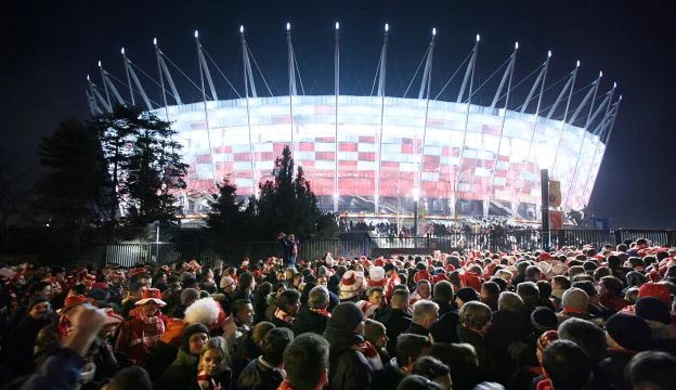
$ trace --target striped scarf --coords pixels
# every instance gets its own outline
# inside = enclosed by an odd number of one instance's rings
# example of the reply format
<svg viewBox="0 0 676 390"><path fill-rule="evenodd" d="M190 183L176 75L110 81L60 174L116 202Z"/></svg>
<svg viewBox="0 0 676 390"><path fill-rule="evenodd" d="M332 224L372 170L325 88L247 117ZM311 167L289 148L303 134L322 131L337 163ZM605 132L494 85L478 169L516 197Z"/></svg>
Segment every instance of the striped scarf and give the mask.
<svg viewBox="0 0 676 390"><path fill-rule="evenodd" d="M292 324L295 318L279 308L276 308L274 315L274 317L289 324Z"/></svg>
<svg viewBox="0 0 676 390"><path fill-rule="evenodd" d="M132 340L131 344L143 343L145 347L150 348L154 347L166 330L165 324L158 312L157 312L152 316L145 315L142 310L138 310L137 317L143 321L142 333L141 336L142 336L141 340Z"/></svg>

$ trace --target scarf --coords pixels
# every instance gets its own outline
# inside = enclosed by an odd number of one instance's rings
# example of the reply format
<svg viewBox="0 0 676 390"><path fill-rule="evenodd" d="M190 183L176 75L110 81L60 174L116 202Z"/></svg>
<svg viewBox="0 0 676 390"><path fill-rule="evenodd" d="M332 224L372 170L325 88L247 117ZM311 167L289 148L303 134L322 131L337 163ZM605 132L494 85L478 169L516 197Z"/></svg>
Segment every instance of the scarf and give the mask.
<svg viewBox="0 0 676 390"><path fill-rule="evenodd" d="M383 363L377 350L373 344L368 341L365 341L356 345L352 348L361 352L366 358L369 364L374 371L378 371L384 368Z"/></svg>
<svg viewBox="0 0 676 390"><path fill-rule="evenodd" d="M286 372L283 368L277 367L274 366L264 360L262 356L258 356L258 362L263 366L269 369L270 370L280 373L283 378L286 378Z"/></svg>
<svg viewBox="0 0 676 390"><path fill-rule="evenodd" d="M309 309L312 311L320 314L328 318L332 317L331 316L331 313L327 310L325 308L323 309Z"/></svg>
<svg viewBox="0 0 676 390"><path fill-rule="evenodd" d="M220 388L220 384L212 377L207 374L204 370L203 370L198 373L197 378L197 382L200 390L214 390Z"/></svg>
<svg viewBox="0 0 676 390"><path fill-rule="evenodd" d="M137 317L143 321L142 334L142 341L145 347L150 348L154 347L157 342L161 337L164 333L166 329L165 324L158 312L153 316L148 316L144 314L142 310L138 310ZM150 336L146 336L146 332L150 333Z"/></svg>
<svg viewBox="0 0 676 390"><path fill-rule="evenodd" d="M276 308L274 315L274 317L286 323L291 324L293 323L294 319L294 317L290 315L281 309L280 308Z"/></svg>
<svg viewBox="0 0 676 390"><path fill-rule="evenodd" d="M60 339L67 337L70 333L72 329L70 322L68 320L65 315L61 315L59 319L57 326L57 331Z"/></svg>
<svg viewBox="0 0 676 390"><path fill-rule="evenodd" d="M279 386L277 389L278 390L295 390L288 381L286 378Z"/></svg>

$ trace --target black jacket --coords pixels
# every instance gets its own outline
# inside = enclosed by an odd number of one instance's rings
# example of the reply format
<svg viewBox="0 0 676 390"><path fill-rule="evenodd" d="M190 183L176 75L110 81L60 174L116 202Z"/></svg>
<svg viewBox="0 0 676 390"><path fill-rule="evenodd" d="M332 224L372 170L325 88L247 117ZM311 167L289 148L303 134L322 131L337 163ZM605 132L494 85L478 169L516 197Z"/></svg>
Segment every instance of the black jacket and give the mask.
<svg viewBox="0 0 676 390"><path fill-rule="evenodd" d="M457 343L458 341L457 327L459 323L459 316L457 311L451 311L440 317L441 318L430 327L430 332L435 342L453 343Z"/></svg>
<svg viewBox="0 0 676 390"><path fill-rule="evenodd" d="M322 335L326 328L328 317L314 311L307 309L309 310L301 310L295 320L293 326L294 335L298 335L303 333L310 332Z"/></svg>
<svg viewBox="0 0 676 390"><path fill-rule="evenodd" d="M334 390L366 390L371 388L373 380L373 373L370 365L364 355L353 347L364 342L363 337L350 331L342 329L336 327L328 326L323 335L330 344L329 365L329 378L330 388Z"/></svg>
<svg viewBox="0 0 676 390"><path fill-rule="evenodd" d="M403 333L413 334L427 337L431 336L429 330L420 325L413 322L411 322L411 324L407 330Z"/></svg>
<svg viewBox="0 0 676 390"><path fill-rule="evenodd" d="M498 372L496 363L491 352L484 336L477 332L466 328L462 325L458 325L458 342L471 344L475 349L479 363L479 367L484 370L488 378L488 380L495 381Z"/></svg>
<svg viewBox="0 0 676 390"><path fill-rule="evenodd" d="M439 305L439 317L440 317L447 313L452 311L457 310L457 307L448 302L436 299L431 300Z"/></svg>
<svg viewBox="0 0 676 390"><path fill-rule="evenodd" d="M377 388L384 390L392 389L396 389L400 382L404 379L406 375L399 367L396 361L396 358L392 358L389 362L386 363L384 369L377 373Z"/></svg>
<svg viewBox="0 0 676 390"><path fill-rule="evenodd" d="M237 386L239 390L276 390L284 379L284 377L280 371L269 367L261 363L258 358L250 362L239 375Z"/></svg>
<svg viewBox="0 0 676 390"><path fill-rule="evenodd" d="M634 355L633 353L626 353L611 351L607 358L603 359L598 365L599 370L604 374L603 376L608 380L609 384L615 388L623 390L632 390L632 385L625 378L625 368Z"/></svg>
<svg viewBox="0 0 676 390"><path fill-rule="evenodd" d="M399 309L393 309L388 306L381 315L377 316L376 320L382 323L386 327L389 340L387 344L386 348L390 356L396 356L396 347L397 337L408 329L412 321L411 316L403 310Z"/></svg>

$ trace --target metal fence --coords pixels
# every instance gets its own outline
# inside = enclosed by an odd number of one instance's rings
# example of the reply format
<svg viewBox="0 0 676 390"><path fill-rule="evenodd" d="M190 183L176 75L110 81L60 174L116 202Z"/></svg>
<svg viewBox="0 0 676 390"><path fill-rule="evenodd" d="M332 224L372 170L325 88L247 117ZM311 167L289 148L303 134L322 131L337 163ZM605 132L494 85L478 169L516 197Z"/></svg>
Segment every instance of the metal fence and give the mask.
<svg viewBox="0 0 676 390"><path fill-rule="evenodd" d="M352 258L364 255L369 256L374 253L374 249L420 249L420 253L428 253L436 249L443 250L471 249L496 251L510 251L515 249L532 250L545 246L573 246L580 247L589 244L599 247L610 244L615 245L625 241L647 238L653 245L676 246L676 231L660 230L555 230L551 231L533 230L496 230L485 233L459 232L437 236L431 235L419 237L371 237L366 234L360 235L352 234L339 239L310 239L300 243L298 259L311 260L318 259L330 252L337 256ZM226 263L237 264L245 257L258 260L272 256L280 257L282 252L281 244L277 241L259 241L255 242L156 243L142 243L81 245L75 250L66 246L58 247L37 247L26 248L25 253L34 255L34 259L42 263L61 263L68 266L73 266L89 264L100 266L106 263L117 263L126 267L138 262L150 262L162 264L178 261L198 260L202 264L212 265L216 260L222 260Z"/></svg>

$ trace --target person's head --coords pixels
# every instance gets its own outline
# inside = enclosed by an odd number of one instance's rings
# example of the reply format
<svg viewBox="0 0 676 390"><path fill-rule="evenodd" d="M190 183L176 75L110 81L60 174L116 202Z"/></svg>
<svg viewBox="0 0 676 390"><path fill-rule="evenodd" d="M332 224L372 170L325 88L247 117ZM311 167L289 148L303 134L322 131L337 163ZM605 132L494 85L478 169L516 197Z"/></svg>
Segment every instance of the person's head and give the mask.
<svg viewBox="0 0 676 390"><path fill-rule="evenodd" d="M574 313L586 313L589 303L589 295L585 291L580 288L572 287L564 292L562 296L562 307L565 313L567 311Z"/></svg>
<svg viewBox="0 0 676 390"><path fill-rule="evenodd" d="M439 384L443 389L450 390L452 387L452 381L449 367L435 358L430 356L423 356L416 361L413 367L412 374L416 375L420 375Z"/></svg>
<svg viewBox="0 0 676 390"><path fill-rule="evenodd" d="M529 281L536 282L541 279L541 269L534 265L531 265L526 268L525 276L526 274L526 279Z"/></svg>
<svg viewBox="0 0 676 390"><path fill-rule="evenodd" d="M409 306L409 302L410 294L408 290L404 288L400 288L402 289L397 289L393 291L392 296L390 302L390 306L394 309L399 309L406 310Z"/></svg>
<svg viewBox="0 0 676 390"><path fill-rule="evenodd" d="M367 290L367 296L368 302L380 307L383 305L384 301L383 299L384 297L383 289L379 287L374 287Z"/></svg>
<svg viewBox="0 0 676 390"><path fill-rule="evenodd" d="M228 355L228 348L225 340L221 337L214 337L207 340L200 353L199 358L198 371L203 371L209 376L213 377L223 372L227 367L229 358Z"/></svg>
<svg viewBox="0 0 676 390"><path fill-rule="evenodd" d="M429 281L427 280L420 280L417 284L416 291L420 296L426 299L431 297L431 286Z"/></svg>
<svg viewBox="0 0 676 390"><path fill-rule="evenodd" d="M308 295L308 305L310 309L321 310L326 309L329 304L329 294L327 288L323 286L319 285L311 289Z"/></svg>
<svg viewBox="0 0 676 390"><path fill-rule="evenodd" d="M256 285L254 275L249 272L244 272L239 275L238 282L240 288L244 290L252 290L254 289Z"/></svg>
<svg viewBox="0 0 676 390"><path fill-rule="evenodd" d="M294 339L294 335L292 331L287 328L280 327L269 330L263 338L261 344L262 356L265 361L275 367L282 365L284 352L287 347Z"/></svg>
<svg viewBox="0 0 676 390"><path fill-rule="evenodd" d="M484 335L489 328L491 323L492 310L486 304L476 301L472 301L464 304L459 311L460 323L463 326Z"/></svg>
<svg viewBox="0 0 676 390"><path fill-rule="evenodd" d="M489 281L484 283L481 288L480 295L480 301L487 304L487 305L491 306L496 304L501 290L498 284L494 282Z"/></svg>
<svg viewBox="0 0 676 390"><path fill-rule="evenodd" d="M513 273L510 271L506 269L500 269L496 271L495 276L504 279L508 286L510 284L513 277Z"/></svg>
<svg viewBox="0 0 676 390"><path fill-rule="evenodd" d="M597 362L605 356L608 347L604 331L597 325L592 322L572 317L566 320L558 326L559 339L569 340L580 346L590 357L592 361Z"/></svg>
<svg viewBox="0 0 676 390"><path fill-rule="evenodd" d="M301 305L300 300L301 295L299 291L294 289L289 289L291 290L286 290L281 293L278 299L277 306L289 315L293 317L297 315Z"/></svg>
<svg viewBox="0 0 676 390"><path fill-rule="evenodd" d="M627 365L625 369L626 377L635 390L664 390L673 389L674 383L676 383L676 357L668 353L656 351L645 351L635 355Z"/></svg>
<svg viewBox="0 0 676 390"><path fill-rule="evenodd" d="M254 327L251 334L251 337L255 344L259 346L262 344L262 341L265 336L270 330L275 328L275 325L273 323L266 321L262 321L257 324Z"/></svg>
<svg viewBox="0 0 676 390"><path fill-rule="evenodd" d="M328 279L326 275L321 275L316 278L316 282L318 286L328 287Z"/></svg>
<svg viewBox="0 0 676 390"><path fill-rule="evenodd" d="M605 276L600 279L599 285L600 289L599 288L599 293L603 295L610 295L619 297L623 295L624 284L620 279L614 276Z"/></svg>
<svg viewBox="0 0 676 390"><path fill-rule="evenodd" d="M455 297L455 302L459 309L465 304L472 301L479 301L480 298L479 295L475 289L468 287L463 287L457 291Z"/></svg>
<svg viewBox="0 0 676 390"><path fill-rule="evenodd" d="M429 329L439 318L439 306L437 303L427 300L423 299L417 301L413 304L412 311L412 321L417 324L427 329Z"/></svg>
<svg viewBox="0 0 676 390"><path fill-rule="evenodd" d="M631 315L623 313L616 313L609 318L606 322L606 341L610 350L618 351L640 352L650 349L652 345L651 328L644 319L636 315Z"/></svg>
<svg viewBox="0 0 676 390"><path fill-rule="evenodd" d="M592 372L592 363L587 353L574 342L567 340L555 340L545 348L543 360L543 367L548 377L551 381L554 389L559 390L576 390L585 388L591 378Z"/></svg>
<svg viewBox="0 0 676 390"><path fill-rule="evenodd" d="M386 333L386 327L381 323L377 321L370 319L366 319L364 327L364 338L376 347L379 348L385 348L386 344L388 343L389 339Z"/></svg>
<svg viewBox="0 0 676 390"><path fill-rule="evenodd" d="M445 302L450 304L453 299L453 290L452 285L449 281L442 280L435 284L433 291L433 298L438 301Z"/></svg>
<svg viewBox="0 0 676 390"><path fill-rule="evenodd" d="M539 290L537 286L534 282L521 282L517 287L517 294L521 297L523 301L526 306L531 306L531 307L536 305L539 299Z"/></svg>
<svg viewBox="0 0 676 390"><path fill-rule="evenodd" d="M329 346L328 341L319 335L311 333L304 333L295 338L288 346L284 352L283 357L284 368L287 375L286 379L294 390L321 390L328 382L329 354Z"/></svg>
<svg viewBox="0 0 676 390"><path fill-rule="evenodd" d="M524 305L523 301L519 295L513 292L505 291L501 292L498 298L498 311L521 312L523 309Z"/></svg>
<svg viewBox="0 0 676 390"><path fill-rule="evenodd" d="M182 342L181 349L186 353L196 356L198 356L209 338L209 331L206 326L199 324L188 325L183 331L182 336Z"/></svg>
<svg viewBox="0 0 676 390"><path fill-rule="evenodd" d="M236 322L240 325L252 325L254 321L255 311L253 303L248 299L237 299L232 305L232 313Z"/></svg>
<svg viewBox="0 0 676 390"><path fill-rule="evenodd" d="M363 334L364 330L364 322L365 318L363 312L355 303L347 301L349 302L343 302L337 305L332 312L330 317L327 323L327 327L333 327L349 331L358 334Z"/></svg>
<svg viewBox="0 0 676 390"><path fill-rule="evenodd" d="M52 298L53 291L52 290L52 284L47 282L40 281L31 284L28 289L28 294L29 296L37 294L42 296L48 299L48 300Z"/></svg>
<svg viewBox="0 0 676 390"><path fill-rule="evenodd" d="M141 366L134 365L133 366L122 369L115 374L111 381L102 387L101 390L152 390L153 388L148 372Z"/></svg>
<svg viewBox="0 0 676 390"><path fill-rule="evenodd" d="M419 375L408 375L400 382L396 388L396 390L443 390L444 388L439 384L423 376Z"/></svg>
<svg viewBox="0 0 676 390"><path fill-rule="evenodd" d="M398 366L410 374L413 365L419 357L431 354L432 343L428 337L415 334L404 333L398 336L395 350L396 359Z"/></svg>
<svg viewBox="0 0 676 390"><path fill-rule="evenodd" d="M560 290L566 290L571 287L571 282L569 278L565 276L561 275L557 275L552 278L553 289Z"/></svg>
<svg viewBox="0 0 676 390"><path fill-rule="evenodd" d="M550 283L549 282L544 280L539 280L541 281L536 282L537 288L538 286L539 296L544 299L549 299L551 296L552 291L552 287Z"/></svg>
<svg viewBox="0 0 676 390"><path fill-rule="evenodd" d="M31 296L28 302L27 312L29 317L35 320L42 320L47 319L51 312L52 312L51 305L47 298L41 295L37 294Z"/></svg>

